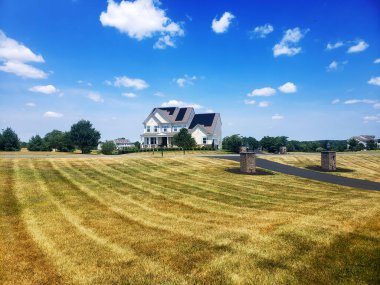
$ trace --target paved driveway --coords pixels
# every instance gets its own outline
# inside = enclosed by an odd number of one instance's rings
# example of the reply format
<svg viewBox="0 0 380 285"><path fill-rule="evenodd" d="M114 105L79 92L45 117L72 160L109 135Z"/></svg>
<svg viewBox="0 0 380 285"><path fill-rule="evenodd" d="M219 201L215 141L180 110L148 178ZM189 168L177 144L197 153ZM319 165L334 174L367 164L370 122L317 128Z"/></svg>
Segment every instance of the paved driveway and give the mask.
<svg viewBox="0 0 380 285"><path fill-rule="evenodd" d="M319 181L357 188L360 188L370 190L380 191L380 183L364 180L344 177L305 169L286 165L259 158L256 158L256 165L262 168L290 175L298 176L304 178L311 179ZM240 155L220 155L218 156L207 156L209 157L236 161L240 161Z"/></svg>

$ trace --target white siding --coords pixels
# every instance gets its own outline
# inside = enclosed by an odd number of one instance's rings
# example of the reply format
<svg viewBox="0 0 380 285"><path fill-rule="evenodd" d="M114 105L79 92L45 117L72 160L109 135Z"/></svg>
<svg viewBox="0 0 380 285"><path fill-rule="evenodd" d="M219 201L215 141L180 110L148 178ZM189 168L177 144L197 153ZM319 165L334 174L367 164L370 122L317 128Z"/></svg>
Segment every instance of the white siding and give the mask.
<svg viewBox="0 0 380 285"><path fill-rule="evenodd" d="M192 132L192 136L195 140L197 142L195 143L199 145L203 144L203 138L208 136L207 135L207 134L202 131L199 127L195 127L197 128Z"/></svg>

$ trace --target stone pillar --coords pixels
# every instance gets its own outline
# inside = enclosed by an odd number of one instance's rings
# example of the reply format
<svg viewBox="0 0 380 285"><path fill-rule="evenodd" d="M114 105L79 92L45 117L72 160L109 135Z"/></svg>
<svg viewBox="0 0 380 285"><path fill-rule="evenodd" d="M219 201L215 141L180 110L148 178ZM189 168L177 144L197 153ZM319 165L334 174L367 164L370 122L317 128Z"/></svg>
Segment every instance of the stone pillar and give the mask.
<svg viewBox="0 0 380 285"><path fill-rule="evenodd" d="M334 151L322 151L321 154L321 167L323 170L330 171L335 171L336 169L336 152Z"/></svg>
<svg viewBox="0 0 380 285"><path fill-rule="evenodd" d="M287 148L284 146L280 147L280 151L279 149L280 154L286 154L287 152Z"/></svg>
<svg viewBox="0 0 380 285"><path fill-rule="evenodd" d="M255 173L256 171L256 157L254 152L241 152L240 155L240 171L243 173Z"/></svg>

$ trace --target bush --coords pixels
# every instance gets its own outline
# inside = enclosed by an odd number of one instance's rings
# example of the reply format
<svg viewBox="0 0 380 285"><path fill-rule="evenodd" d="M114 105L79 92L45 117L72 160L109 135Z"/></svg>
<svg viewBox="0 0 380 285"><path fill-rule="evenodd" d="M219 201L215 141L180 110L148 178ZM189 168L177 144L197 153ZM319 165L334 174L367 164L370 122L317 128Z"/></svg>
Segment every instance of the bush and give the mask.
<svg viewBox="0 0 380 285"><path fill-rule="evenodd" d="M317 147L319 148L315 148L317 149L314 151L319 152L325 151L325 149L321 147Z"/></svg>
<svg viewBox="0 0 380 285"><path fill-rule="evenodd" d="M104 142L101 146L101 150L102 154L109 155L113 154L114 151L116 151L116 146L114 142L112 141L108 141Z"/></svg>

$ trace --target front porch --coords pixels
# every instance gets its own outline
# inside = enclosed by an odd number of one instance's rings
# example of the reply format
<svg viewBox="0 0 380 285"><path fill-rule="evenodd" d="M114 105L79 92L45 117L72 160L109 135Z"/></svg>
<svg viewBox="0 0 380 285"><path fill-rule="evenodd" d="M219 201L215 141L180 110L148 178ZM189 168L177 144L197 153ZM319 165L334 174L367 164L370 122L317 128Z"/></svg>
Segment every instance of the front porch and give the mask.
<svg viewBox="0 0 380 285"><path fill-rule="evenodd" d="M145 136L144 138L143 136L142 148L159 148L163 147L166 148L173 147L172 142L172 140L173 138L169 136Z"/></svg>

